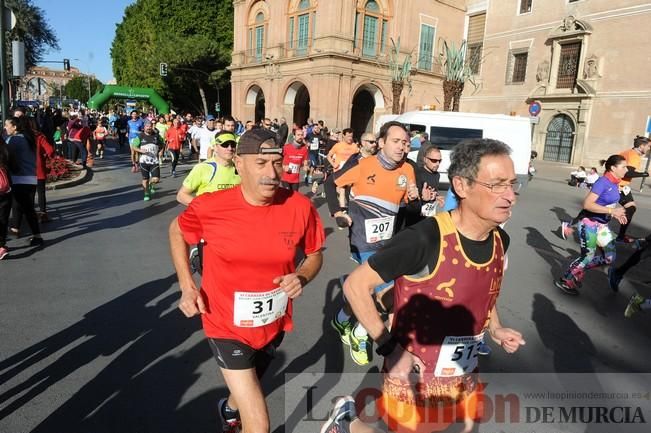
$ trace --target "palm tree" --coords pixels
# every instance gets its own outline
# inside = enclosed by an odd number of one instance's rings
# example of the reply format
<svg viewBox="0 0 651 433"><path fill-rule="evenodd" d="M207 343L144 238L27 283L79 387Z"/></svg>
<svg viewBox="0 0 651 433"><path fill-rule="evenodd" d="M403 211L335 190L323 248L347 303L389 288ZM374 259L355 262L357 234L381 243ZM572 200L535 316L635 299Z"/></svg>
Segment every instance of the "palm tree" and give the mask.
<svg viewBox="0 0 651 433"><path fill-rule="evenodd" d="M466 82L470 82L476 89L477 86L473 78L474 77L473 70L476 70L475 66L481 62L481 58L477 56L467 58L468 50L467 42L463 40L458 48L453 43L449 44L444 39L443 44L443 49L439 56L439 60L442 67L442 72L445 77L443 81L444 103L443 111L459 111L459 103Z"/></svg>
<svg viewBox="0 0 651 433"><path fill-rule="evenodd" d="M400 38L398 38L397 42L391 38L392 47L390 52L388 65L391 73L392 95L392 114L400 114L400 99L405 83L411 88L410 76L412 67L411 60L413 51L406 55L402 62L399 60L400 50Z"/></svg>

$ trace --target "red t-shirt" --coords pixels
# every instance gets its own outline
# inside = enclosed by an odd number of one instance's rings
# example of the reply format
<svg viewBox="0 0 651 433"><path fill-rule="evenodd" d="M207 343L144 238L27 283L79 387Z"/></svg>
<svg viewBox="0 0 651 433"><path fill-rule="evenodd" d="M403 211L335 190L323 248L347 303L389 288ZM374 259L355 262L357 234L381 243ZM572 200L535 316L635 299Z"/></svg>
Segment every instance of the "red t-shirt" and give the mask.
<svg viewBox="0 0 651 433"><path fill-rule="evenodd" d="M169 149L174 150L180 150L186 136L185 128L181 126L177 127L171 126L166 133L166 138L168 145Z"/></svg>
<svg viewBox="0 0 651 433"><path fill-rule="evenodd" d="M291 144L285 144L283 151L283 166L288 165L291 172L284 171L281 180L293 184L300 182L300 169L308 158L308 150L305 145L298 147L298 148Z"/></svg>
<svg viewBox="0 0 651 433"><path fill-rule="evenodd" d="M206 243L204 247L204 266L201 291L209 311L201 316L205 333L210 338L235 339L257 349L264 347L282 331L292 331L292 300L287 301L286 314L266 325L255 327L245 327L235 324L235 292L260 293L269 292L277 288L272 281L277 277L295 272L295 256L298 248L307 255L319 251L323 245L325 236L320 217L309 199L301 194L284 189L279 189L272 204L268 206L254 206L245 201L240 186L212 193L206 193L196 197L178 219L179 226L187 243L196 244L203 238Z"/></svg>

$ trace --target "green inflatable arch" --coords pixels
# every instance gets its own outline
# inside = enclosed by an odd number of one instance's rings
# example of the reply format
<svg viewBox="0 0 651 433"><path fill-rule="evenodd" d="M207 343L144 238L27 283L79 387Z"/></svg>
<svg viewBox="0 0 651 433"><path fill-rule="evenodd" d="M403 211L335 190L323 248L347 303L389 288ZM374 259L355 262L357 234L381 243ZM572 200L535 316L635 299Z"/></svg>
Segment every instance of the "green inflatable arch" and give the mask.
<svg viewBox="0 0 651 433"><path fill-rule="evenodd" d="M128 87L113 85L105 85L100 91L90 98L87 104L88 108L98 110L105 105L110 98L132 99L141 100L148 100L151 104L155 106L160 114L167 114L170 112L169 105L155 90L148 88Z"/></svg>

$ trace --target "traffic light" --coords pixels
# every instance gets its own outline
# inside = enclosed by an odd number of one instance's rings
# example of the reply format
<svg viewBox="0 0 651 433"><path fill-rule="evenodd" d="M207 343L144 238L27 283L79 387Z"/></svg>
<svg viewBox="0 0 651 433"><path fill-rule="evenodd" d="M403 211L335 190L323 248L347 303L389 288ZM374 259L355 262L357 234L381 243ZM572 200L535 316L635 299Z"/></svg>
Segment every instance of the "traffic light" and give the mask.
<svg viewBox="0 0 651 433"><path fill-rule="evenodd" d="M65 71L70 71L70 60L68 59L63 59L63 66Z"/></svg>
<svg viewBox="0 0 651 433"><path fill-rule="evenodd" d="M168 64L166 63L160 63L160 75L164 77L168 75Z"/></svg>

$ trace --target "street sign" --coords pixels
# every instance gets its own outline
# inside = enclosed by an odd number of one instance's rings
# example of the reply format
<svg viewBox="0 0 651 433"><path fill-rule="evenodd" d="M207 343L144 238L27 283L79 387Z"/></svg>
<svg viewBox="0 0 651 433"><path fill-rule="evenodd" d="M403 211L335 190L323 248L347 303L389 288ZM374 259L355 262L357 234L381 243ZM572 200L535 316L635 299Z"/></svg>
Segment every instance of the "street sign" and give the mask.
<svg viewBox="0 0 651 433"><path fill-rule="evenodd" d="M648 116L647 121L646 132L647 134L651 134L651 116Z"/></svg>
<svg viewBox="0 0 651 433"><path fill-rule="evenodd" d="M160 63L160 75L164 77L168 75L168 64L166 63Z"/></svg>
<svg viewBox="0 0 651 433"><path fill-rule="evenodd" d="M531 116L535 116L534 117L539 115L541 111L541 105L539 102L535 101L529 105L529 112Z"/></svg>
<svg viewBox="0 0 651 433"><path fill-rule="evenodd" d="M533 124L539 124L540 122L540 118L536 116L531 116L530 119L530 123Z"/></svg>

